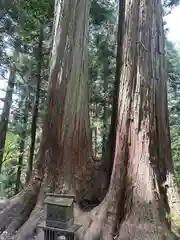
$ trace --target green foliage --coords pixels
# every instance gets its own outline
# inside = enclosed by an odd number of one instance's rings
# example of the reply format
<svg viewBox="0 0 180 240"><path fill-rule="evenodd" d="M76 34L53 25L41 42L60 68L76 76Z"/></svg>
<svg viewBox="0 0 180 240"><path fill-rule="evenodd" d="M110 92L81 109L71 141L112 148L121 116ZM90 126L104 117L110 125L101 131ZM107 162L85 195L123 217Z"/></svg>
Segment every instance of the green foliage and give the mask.
<svg viewBox="0 0 180 240"><path fill-rule="evenodd" d="M175 47L172 43L167 41L166 45L167 55L168 80L168 96L169 110L170 116L169 121L170 119L171 136L171 140L172 152L175 168L175 169L177 176L177 181L180 186L180 125L179 121L180 117L180 54L179 50L175 48Z"/></svg>
<svg viewBox="0 0 180 240"><path fill-rule="evenodd" d="M8 132L6 138L5 148L3 162L3 167L2 172L0 175L0 183L1 181L4 185L5 191L5 195L6 197L10 197L14 194L14 190L16 181L17 163L18 158L21 153L18 150L18 136L10 132Z"/></svg>
<svg viewBox="0 0 180 240"><path fill-rule="evenodd" d="M91 5L90 13L91 19L91 24L99 26L104 23L108 21L112 16L114 12L113 13L114 8L113 10L114 5L113 1L105 0L92 0Z"/></svg>
<svg viewBox="0 0 180 240"><path fill-rule="evenodd" d="M35 54L38 52L38 45L40 28L43 24L44 37L43 48L42 70L41 74L42 82L40 105L39 110L40 108L41 113L38 119L38 129L40 129L41 131L42 119L45 109L47 89L48 70L49 60L49 42L54 9L54 0L27 0L11 1L11 4L5 4L9 1L7 0L0 4L3 9L0 20L1 29L0 44L0 74L4 76L8 71L13 60L11 56L16 43L18 40L19 46L18 51L20 52L16 67L16 72L15 87L13 97L13 104L11 108L11 114L9 122L9 131L6 140L3 168L1 175L1 179L5 185L6 196L13 196L16 181L19 156L23 154L22 174L21 181L24 181L27 164L27 160L29 156L29 147L31 136L31 131L32 111L35 100L37 83L37 68L38 62ZM22 153L20 152L20 142L24 126L26 128L25 147ZM25 112L28 116L28 120L24 124L24 116ZM25 99L28 99L28 104L25 103ZM9 135L11 130L13 134ZM16 141L11 138L15 137ZM26 107L29 111L25 111Z"/></svg>
<svg viewBox="0 0 180 240"><path fill-rule="evenodd" d="M16 152L17 146L17 142L18 140L17 135L14 134L10 132L8 132L6 136L5 149L3 158L3 162L5 162L13 159L17 157L15 156L17 156L15 150Z"/></svg>
<svg viewBox="0 0 180 240"><path fill-rule="evenodd" d="M117 16L115 6L115 2L111 1L99 0L93 0L91 7L91 17L89 37L89 77L90 99L90 108L91 124L93 140L93 147L95 156L100 157L102 153L105 137L106 139L107 135L109 125L109 121L111 113L112 99L112 94L115 72L115 66L116 44L116 38L115 25Z"/></svg>

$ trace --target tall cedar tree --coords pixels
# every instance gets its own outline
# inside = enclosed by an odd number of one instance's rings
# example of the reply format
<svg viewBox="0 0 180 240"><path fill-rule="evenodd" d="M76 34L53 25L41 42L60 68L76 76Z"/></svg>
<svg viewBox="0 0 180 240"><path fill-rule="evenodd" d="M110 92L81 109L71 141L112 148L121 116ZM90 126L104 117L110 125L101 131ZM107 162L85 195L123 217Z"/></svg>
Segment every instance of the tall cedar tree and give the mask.
<svg viewBox="0 0 180 240"><path fill-rule="evenodd" d="M131 0L120 0L117 65L117 72L111 128L105 156L100 163L93 162L88 113L87 62L87 49L88 21L90 1L86 0L56 0L53 35L53 44L50 67L48 101L48 107L36 166L28 186L19 194L6 204L0 215L0 228L1 232L0 239L10 239L14 235L15 239L23 240L31 236L38 222L43 220L43 206L44 192L48 191L61 192L73 191L76 196L75 220L83 226L78 233L80 238L85 240L100 239L151 239L155 240L164 239L170 234L170 226L165 218L169 208L165 186L168 176L173 174L173 168L170 147L170 142L167 109L166 88L166 79L164 55L164 39L162 17L161 1ZM98 202L102 202L91 210L87 211L87 207ZM106 193L109 175L112 171L110 185Z"/></svg>

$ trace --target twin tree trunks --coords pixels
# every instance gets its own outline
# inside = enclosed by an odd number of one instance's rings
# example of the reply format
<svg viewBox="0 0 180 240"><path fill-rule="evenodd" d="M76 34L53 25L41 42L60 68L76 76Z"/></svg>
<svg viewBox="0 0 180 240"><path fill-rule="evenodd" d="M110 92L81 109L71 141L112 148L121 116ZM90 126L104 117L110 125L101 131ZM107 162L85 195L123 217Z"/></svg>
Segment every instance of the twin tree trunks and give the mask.
<svg viewBox="0 0 180 240"><path fill-rule="evenodd" d="M72 192L76 197L75 222L82 226L78 232L79 239L90 240L100 239L107 240L115 239L122 240L170 239L171 234L170 223L167 218L170 210L168 202L166 184L171 190L171 180L174 174L170 146L170 139L168 118L166 80L167 80L164 47L164 39L161 0L120 0L117 58L117 68L111 126L106 151L100 163L93 161L92 146L88 110L87 62L88 20L89 16L90 0L55 0L53 35L53 43L50 66L47 113L45 118L41 142L34 172L28 185L22 192L6 203L0 214L0 239L12 239L21 240L30 239L35 233L36 226L44 220L44 210L43 201L45 192L52 191L57 193ZM36 232L38 238L40 239L41 232Z"/></svg>

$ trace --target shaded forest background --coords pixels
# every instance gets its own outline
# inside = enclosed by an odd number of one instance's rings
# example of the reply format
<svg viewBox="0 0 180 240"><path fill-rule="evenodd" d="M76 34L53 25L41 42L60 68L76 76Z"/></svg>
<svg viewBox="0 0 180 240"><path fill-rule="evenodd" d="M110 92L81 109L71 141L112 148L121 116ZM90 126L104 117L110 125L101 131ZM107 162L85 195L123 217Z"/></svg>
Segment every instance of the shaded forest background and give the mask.
<svg viewBox="0 0 180 240"><path fill-rule="evenodd" d="M17 2L11 1L5 1L0 4L0 78L0 111L1 115L0 126L0 167L1 197L10 198L21 190L29 179L34 165L34 161L39 145L44 114L46 110L46 102L49 67L49 59L52 39L51 38L54 4L53 0L21 0ZM89 109L91 124L94 158L99 161L104 151L110 122L115 74L116 54L116 41L118 9L118 0L93 0L91 6L90 14L89 37ZM179 121L180 117L180 50L175 47L172 42L166 41L166 54L168 70L168 92L172 149L173 156L176 174L176 181L180 188L180 125ZM168 14L172 8L179 4L179 1L165 1L164 6L164 14Z"/></svg>

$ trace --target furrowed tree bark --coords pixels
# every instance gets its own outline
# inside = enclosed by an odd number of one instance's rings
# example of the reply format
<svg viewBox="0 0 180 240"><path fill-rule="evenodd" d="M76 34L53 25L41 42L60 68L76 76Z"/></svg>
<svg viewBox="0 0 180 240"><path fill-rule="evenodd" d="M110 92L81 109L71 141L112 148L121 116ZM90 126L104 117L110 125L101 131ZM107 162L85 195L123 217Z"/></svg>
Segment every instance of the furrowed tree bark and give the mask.
<svg viewBox="0 0 180 240"><path fill-rule="evenodd" d="M114 101L112 121L109 141L112 151L106 151L106 161L101 165L96 165L92 159L91 135L89 131L88 104L87 92L87 38L89 2L84 0L69 0L63 1L57 0L55 6L55 13L53 33L54 37L50 68L48 102L48 109L44 124L42 137L36 166L30 181L25 190L18 194L0 214L0 239L10 239L16 232L15 239L23 240L30 238L37 223L43 219L43 200L44 192L49 191L62 192L73 191L76 196L75 221L83 226L78 233L81 240L108 239L130 240L149 239L158 240L167 238L170 233L170 226L166 218L169 208L165 185L168 176L173 173L167 113L166 86L164 55L164 40L161 9L161 1L131 0L121 0L120 4L116 87ZM114 158L113 169L109 188L105 198L102 189L102 183L104 188L108 181L104 183L104 177L107 181L110 172L110 167ZM97 199L102 200L100 204L91 210L82 208L85 201L91 204ZM117 142L113 145L115 138Z"/></svg>
<svg viewBox="0 0 180 240"><path fill-rule="evenodd" d="M114 159L114 166L112 176L108 193L101 204L94 210L90 218L86 232L83 239L117 239L121 240L142 239L176 239L174 235L171 233L170 224L168 217L170 210L167 194L167 188L169 183L169 179L174 173L171 154L168 117L166 79L166 71L164 51L164 35L163 30L161 1L128 0L124 1L120 1L119 38L118 43L117 66L116 91L114 102L118 99L118 112L113 104L113 113L114 119L118 118L116 130L116 145ZM82 223L84 220L82 216Z"/></svg>
<svg viewBox="0 0 180 240"><path fill-rule="evenodd" d="M3 156L5 143L7 130L8 130L8 126L10 111L12 103L12 97L14 89L15 82L16 66L15 66L17 58L18 58L18 46L15 46L13 57L13 62L10 67L10 73L8 81L6 93L4 101L4 104L1 116L0 127L0 173L2 169L3 160Z"/></svg>
<svg viewBox="0 0 180 240"><path fill-rule="evenodd" d="M117 65L121 74L117 72L117 76L120 84L118 98L118 123L116 131L116 149L114 159L114 169L108 194L107 195L108 209L106 213L105 222L101 236L104 239L113 239L113 237L120 239L166 239L170 233L170 227L165 215L169 213L166 184L169 175L173 174L173 167L171 155L169 131L167 112L167 107L166 74L164 52L164 37L162 19L161 1L128 0L124 1L120 1L120 16L123 16L122 10L124 9L124 19L120 19L124 31L122 43L120 40L118 51L121 49L122 57Z"/></svg>
<svg viewBox="0 0 180 240"><path fill-rule="evenodd" d="M42 138L36 163L35 169L29 182L25 189L12 199L7 207L1 211L0 218L0 239L10 239L14 236L15 239L25 239L34 234L34 230L38 222L43 220L43 204L44 192L48 191L59 192L73 191L76 195L76 202L80 204L82 208L91 206L98 203L105 193L105 187L98 181L100 165L93 161L92 153L91 136L88 111L87 64L87 43L88 19L90 3L86 0L76 0L72 1L57 0L55 6L55 10L53 34L53 45L50 66L47 113L44 122ZM107 179L106 172L102 172L102 178Z"/></svg>

